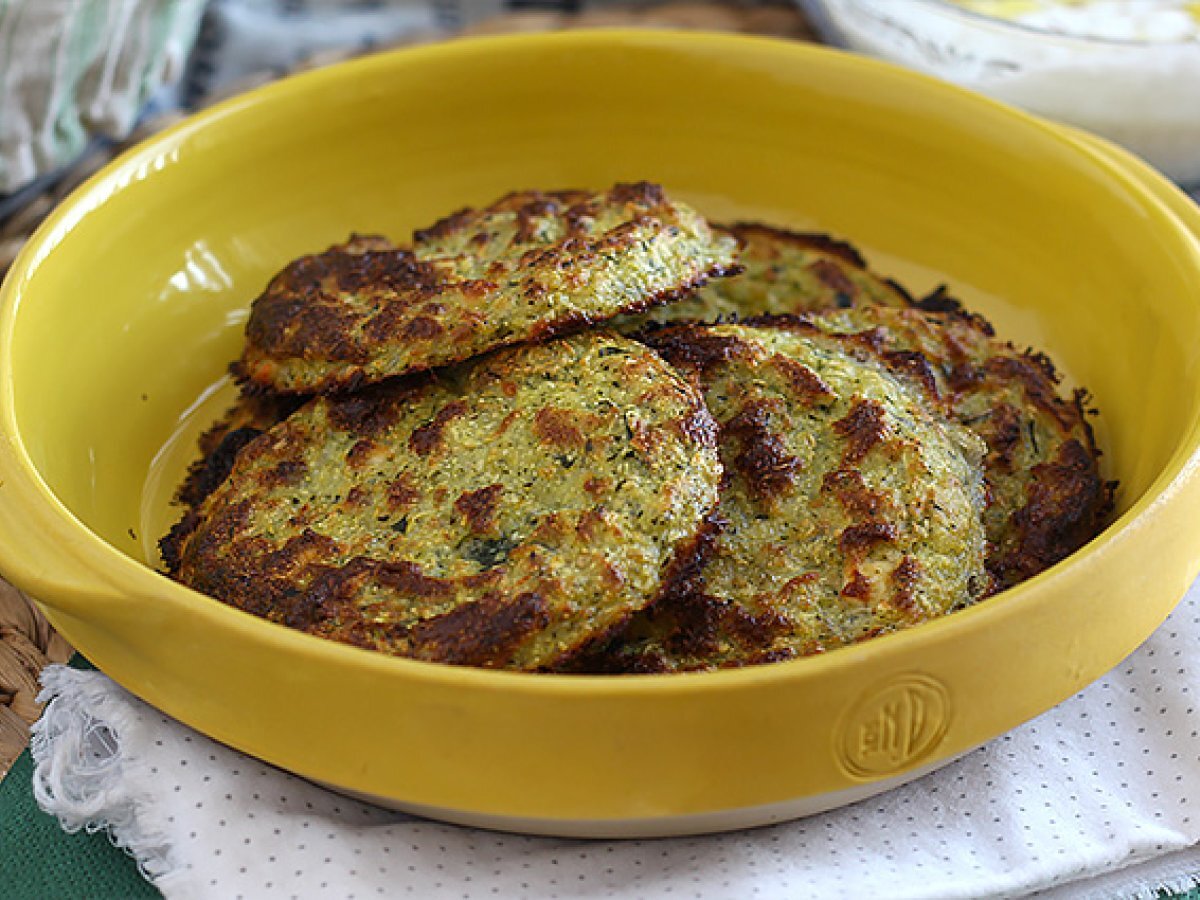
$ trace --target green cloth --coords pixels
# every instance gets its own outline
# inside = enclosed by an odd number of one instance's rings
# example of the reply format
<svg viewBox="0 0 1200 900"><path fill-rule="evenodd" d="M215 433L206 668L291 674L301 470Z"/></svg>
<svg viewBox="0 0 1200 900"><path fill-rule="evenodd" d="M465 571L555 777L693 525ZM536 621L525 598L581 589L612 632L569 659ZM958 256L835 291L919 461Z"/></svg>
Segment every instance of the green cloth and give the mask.
<svg viewBox="0 0 1200 900"><path fill-rule="evenodd" d="M6 900L124 900L158 899L162 894L142 877L133 858L110 842L106 832L66 834L55 819L38 808L32 792L33 760L27 748L0 783L0 892ZM69 664L77 669L95 669L84 657L75 653Z"/></svg>
<svg viewBox="0 0 1200 900"><path fill-rule="evenodd" d="M0 785L0 893L7 900L126 900L161 897L161 893L141 876L133 859L110 842L106 832L65 834L55 819L38 809L32 793L32 759L27 749L18 759Z"/></svg>

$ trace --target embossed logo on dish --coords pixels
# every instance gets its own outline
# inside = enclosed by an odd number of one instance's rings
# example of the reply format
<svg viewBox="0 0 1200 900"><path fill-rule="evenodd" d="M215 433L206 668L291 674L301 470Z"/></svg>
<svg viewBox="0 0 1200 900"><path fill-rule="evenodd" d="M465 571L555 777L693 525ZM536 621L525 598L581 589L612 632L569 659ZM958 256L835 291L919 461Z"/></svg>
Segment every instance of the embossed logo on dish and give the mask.
<svg viewBox="0 0 1200 900"><path fill-rule="evenodd" d="M949 693L941 683L926 674L910 674L898 678L869 692L857 702L843 721L835 752L848 773L859 777L874 778L899 773L930 755L944 737L951 715Z"/></svg>

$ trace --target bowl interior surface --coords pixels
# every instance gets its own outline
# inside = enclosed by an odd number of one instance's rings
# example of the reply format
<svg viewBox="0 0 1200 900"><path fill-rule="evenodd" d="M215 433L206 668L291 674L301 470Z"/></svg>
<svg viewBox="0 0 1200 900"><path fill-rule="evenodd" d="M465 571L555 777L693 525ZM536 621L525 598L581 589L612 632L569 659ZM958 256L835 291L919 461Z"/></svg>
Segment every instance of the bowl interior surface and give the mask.
<svg viewBox="0 0 1200 900"><path fill-rule="evenodd" d="M716 221L751 219L832 233L858 244L875 268L921 293L943 282L1010 340L1049 352L1070 383L1090 389L1106 477L1119 480L1115 526L1083 554L1103 555L1108 540L1148 508L1195 451L1200 410L1200 266L1195 244L1132 179L1088 156L1051 128L988 101L880 64L783 42L712 36L599 32L468 41L380 56L294 79L225 104L134 150L75 194L44 227L7 282L0 330L7 428L63 513L54 540L85 548L92 567L157 567L156 541L179 513L169 504L199 433L234 395L224 370L239 352L249 304L284 262L361 231L399 239L460 207L485 203L514 188L602 188L621 180L654 180ZM238 746L339 783L370 790L373 777L319 769L298 750L280 751L267 736L215 723L220 711L196 697L177 707ZM165 580L145 581L169 609L212 617L230 612ZM1048 705L1041 694L990 730L975 723L979 741ZM968 633L978 609L937 624L941 641ZM273 625L244 625L288 648ZM321 658L340 661L367 654L335 647ZM391 660L369 663L380 672L413 672ZM876 651L866 647L844 652L865 661Z"/></svg>

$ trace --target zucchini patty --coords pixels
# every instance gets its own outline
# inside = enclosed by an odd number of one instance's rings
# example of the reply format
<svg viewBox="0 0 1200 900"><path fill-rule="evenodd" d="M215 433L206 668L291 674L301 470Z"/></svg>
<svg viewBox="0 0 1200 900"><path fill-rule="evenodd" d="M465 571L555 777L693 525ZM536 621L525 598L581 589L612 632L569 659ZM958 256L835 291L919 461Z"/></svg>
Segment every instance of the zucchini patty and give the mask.
<svg viewBox="0 0 1200 900"><path fill-rule="evenodd" d="M593 332L497 352L433 375L388 382L351 395L313 400L240 450L229 476L163 541L164 561L177 580L242 609L307 632L392 654L440 662L531 670L561 665L653 601L673 579L693 568L722 475L714 422L696 390L646 347L617 335Z"/></svg>
<svg viewBox="0 0 1200 900"><path fill-rule="evenodd" d="M828 650L931 619L983 597L990 584L984 565L982 442L967 430L932 413L920 393L890 373L881 362L845 352L845 339L824 334L804 321L782 320L754 325L678 325L651 332L646 341L699 386L721 429L720 450L728 475L716 516L722 523L706 561L671 590L655 608L640 616L609 646L580 661L577 668L592 671L674 671L761 663Z"/></svg>
<svg viewBox="0 0 1200 900"><path fill-rule="evenodd" d="M737 239L739 250L738 260L744 269L740 275L711 282L687 298L634 316L621 316L614 325L624 333L636 332L651 323L705 322L730 321L768 314L796 314L844 308L863 304L903 307L912 303L907 293L895 282L873 273L853 246L820 233L795 232L757 223L739 223L712 228Z"/></svg>
<svg viewBox="0 0 1200 900"><path fill-rule="evenodd" d="M984 464L989 497L984 519L989 542L988 566L999 589L1010 587L1040 572L1069 555L1100 532L1112 504L1114 486L1100 478L1097 447L1086 417L1086 392L1080 389L1065 397L1058 392L1059 377L1046 355L1017 347L996 338L990 325L980 316L959 311L938 312L862 307L814 317L811 322L828 331L858 334L857 343L872 355L882 355L893 369L925 387L957 420L977 433L988 445Z"/></svg>
<svg viewBox="0 0 1200 900"><path fill-rule="evenodd" d="M736 240L713 233L702 217L684 205L668 200L659 185L620 184L605 193L524 191L513 193L483 209L464 209L415 234L410 248L389 247L382 239L360 239L293 262L274 278L252 307L245 350L232 369L239 379L278 392L309 393L351 389L386 378L457 362L500 346L547 338L682 296L712 277L735 272Z"/></svg>

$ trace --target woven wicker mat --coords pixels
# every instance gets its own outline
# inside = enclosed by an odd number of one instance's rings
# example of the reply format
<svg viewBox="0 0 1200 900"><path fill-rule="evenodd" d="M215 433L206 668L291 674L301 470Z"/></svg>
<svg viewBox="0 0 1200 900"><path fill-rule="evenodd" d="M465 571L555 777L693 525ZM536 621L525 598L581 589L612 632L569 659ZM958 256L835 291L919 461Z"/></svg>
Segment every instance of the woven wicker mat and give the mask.
<svg viewBox="0 0 1200 900"><path fill-rule="evenodd" d="M72 653L71 648L61 636L54 632L43 616L25 596L5 582L0 581L0 778L6 772L28 741L30 725L41 711L35 699L39 689L38 676L44 666L51 662L65 662Z"/></svg>
<svg viewBox="0 0 1200 900"><path fill-rule="evenodd" d="M805 20L790 3L671 3L607 8L575 14L540 12L511 13L474 24L469 33L525 32L603 26L652 27L731 31L811 40L814 36ZM1 779L29 741L29 727L41 712L36 700L39 673L49 662L66 662L73 650L62 637L56 634L29 599L0 579L0 775ZM143 123L125 144L94 150L48 188L0 223L0 273L5 273L26 239L62 198L124 149L180 119L180 114L168 114ZM273 72L244 78L218 96L208 98L209 103L275 79ZM343 60L353 53L325 53L306 60L298 69L309 69Z"/></svg>

